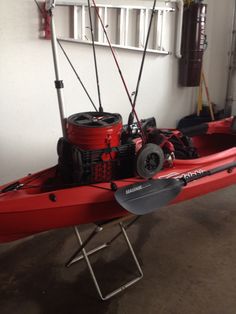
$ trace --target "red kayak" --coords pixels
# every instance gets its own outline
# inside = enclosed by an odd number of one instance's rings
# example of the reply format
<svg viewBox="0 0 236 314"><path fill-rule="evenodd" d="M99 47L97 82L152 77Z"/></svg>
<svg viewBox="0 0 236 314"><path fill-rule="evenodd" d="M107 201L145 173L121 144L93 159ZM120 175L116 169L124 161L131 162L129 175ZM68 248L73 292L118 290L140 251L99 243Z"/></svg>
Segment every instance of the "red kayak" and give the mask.
<svg viewBox="0 0 236 314"><path fill-rule="evenodd" d="M52 47L55 71L55 85L57 92L63 138L58 141L58 165L54 167L28 176L0 187L0 242L11 241L44 231L52 229L107 220L124 216L131 213L141 215L155 210L167 204L180 202L189 199L226 187L236 182L236 118L228 118L220 121L208 123L181 131L164 129L158 129L154 118L140 121L135 108L150 32L147 37L133 101L129 92L112 47L110 46L111 51L132 108L127 125L123 127L122 118L119 114L113 114L104 112L101 102L94 41L93 40L94 58L99 104L99 108L96 107L80 78L76 75L96 111L76 114L68 118L65 117L63 98L63 82L60 76L57 47L57 42L71 65L72 64L56 36L53 13L55 6L55 1L47 1L46 6L47 16L50 21ZM155 13L155 1L151 16ZM106 35L106 29L103 24L103 30ZM151 31L152 17L149 27Z"/></svg>
<svg viewBox="0 0 236 314"><path fill-rule="evenodd" d="M57 176L58 166L55 167L33 174L6 185L0 187L0 242L6 242L11 241L44 231L52 229L83 224L120 217L129 214L126 210L119 205L114 196L114 185L116 190L137 183L145 182L146 180L135 177L126 178L107 182L95 183L87 185L71 185L70 187L68 183L59 186L57 181L53 180ZM218 168L228 164L233 166L236 161L236 143L235 118L228 118L223 120L210 123L183 131L191 138L193 146L198 153L198 157L187 159L180 159L176 158L171 164L165 164L162 170L155 175L154 179L190 177L198 173L204 173L210 169ZM181 192L171 203L178 203L228 186L236 183L236 169L232 166L225 170L198 179L184 186ZM181 132L171 130L172 133L178 134ZM47 186L51 179L50 188Z"/></svg>

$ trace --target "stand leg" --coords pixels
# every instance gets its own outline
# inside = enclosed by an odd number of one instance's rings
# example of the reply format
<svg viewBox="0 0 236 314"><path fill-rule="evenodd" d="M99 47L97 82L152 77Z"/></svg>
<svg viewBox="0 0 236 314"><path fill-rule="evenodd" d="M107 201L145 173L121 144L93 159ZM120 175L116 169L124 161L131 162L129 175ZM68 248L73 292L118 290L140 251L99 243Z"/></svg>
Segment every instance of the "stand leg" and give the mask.
<svg viewBox="0 0 236 314"><path fill-rule="evenodd" d="M88 252L87 252L85 248L88 243L94 238L97 233L104 229L100 226L94 229L90 236L83 242L80 235L78 227L74 228L80 247L72 257L67 264L69 266L74 263L84 258L88 267L91 276L95 286L98 294L102 300L107 300L134 284L138 281L143 277L143 273L141 267L135 254L125 229L131 226L137 218L125 227L122 222L118 222L121 230L116 236L112 238L112 240ZM129 281L117 289L114 290L108 294L104 296L99 285L97 280L92 266L89 259L90 255L102 249L108 247L119 235L123 235L128 247L130 252L137 267L138 273L139 273L137 277ZM81 250L82 252L82 256L76 257Z"/></svg>
<svg viewBox="0 0 236 314"><path fill-rule="evenodd" d="M70 267L76 260L76 257L85 247L96 235L98 233L103 230L102 227L98 226L97 226L85 241L82 245L81 243L80 246L76 252L73 255L66 264L66 267ZM75 232L78 239L78 227L74 227ZM80 244L80 241L79 242Z"/></svg>
<svg viewBox="0 0 236 314"><path fill-rule="evenodd" d="M124 227L122 221L120 224L121 230L123 234L127 244L129 248L135 262L141 276L143 277L143 273L139 263L135 254L132 246L130 242Z"/></svg>
<svg viewBox="0 0 236 314"><path fill-rule="evenodd" d="M134 220L132 220L129 224L125 225L122 223L125 230L126 230L132 226L140 217L141 216L137 216ZM108 243L107 241L107 245L111 245L121 234L122 236L122 231L120 231L117 235L112 238Z"/></svg>

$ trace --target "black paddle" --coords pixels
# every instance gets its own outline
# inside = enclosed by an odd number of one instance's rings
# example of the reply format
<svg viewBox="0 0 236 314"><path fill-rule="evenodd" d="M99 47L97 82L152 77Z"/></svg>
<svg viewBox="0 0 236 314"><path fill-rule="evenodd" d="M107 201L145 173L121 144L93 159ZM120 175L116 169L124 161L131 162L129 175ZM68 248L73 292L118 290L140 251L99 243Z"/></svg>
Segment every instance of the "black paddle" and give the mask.
<svg viewBox="0 0 236 314"><path fill-rule="evenodd" d="M171 178L163 179L154 179L147 181L126 186L117 190L115 194L116 201L125 209L133 214L138 215L142 215L147 214L156 210L168 204L178 196L184 186L191 182L226 170L230 173L232 169L236 167L236 161L228 164L205 171L200 171L188 176L184 176L178 179Z"/></svg>

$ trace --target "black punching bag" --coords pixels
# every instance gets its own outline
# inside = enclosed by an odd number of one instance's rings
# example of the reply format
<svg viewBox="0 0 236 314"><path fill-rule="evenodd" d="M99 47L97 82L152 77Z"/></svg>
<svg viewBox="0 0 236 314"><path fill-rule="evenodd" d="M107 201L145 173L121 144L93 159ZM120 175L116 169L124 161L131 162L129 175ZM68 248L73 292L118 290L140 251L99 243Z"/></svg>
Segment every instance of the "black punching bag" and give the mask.
<svg viewBox="0 0 236 314"><path fill-rule="evenodd" d="M205 33L206 23L206 19L207 5L202 3L200 1L194 2L184 6L183 26L182 37L181 51L182 57L179 64L179 82L181 86L191 87L195 86L199 86L200 82L202 65L203 56L206 45L206 37Z"/></svg>

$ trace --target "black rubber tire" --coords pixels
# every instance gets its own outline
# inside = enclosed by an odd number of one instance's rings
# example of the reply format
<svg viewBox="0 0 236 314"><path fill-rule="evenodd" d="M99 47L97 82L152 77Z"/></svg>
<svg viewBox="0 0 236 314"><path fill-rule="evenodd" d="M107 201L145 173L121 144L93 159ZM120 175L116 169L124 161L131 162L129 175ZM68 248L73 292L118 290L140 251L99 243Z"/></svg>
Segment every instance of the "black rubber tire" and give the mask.
<svg viewBox="0 0 236 314"><path fill-rule="evenodd" d="M136 171L137 175L142 178L147 179L151 178L156 174L163 168L164 160L164 155L163 151L160 146L157 145L152 143L147 143L149 144L146 144L141 148L137 154L136 159L136 165L135 163Z"/></svg>

